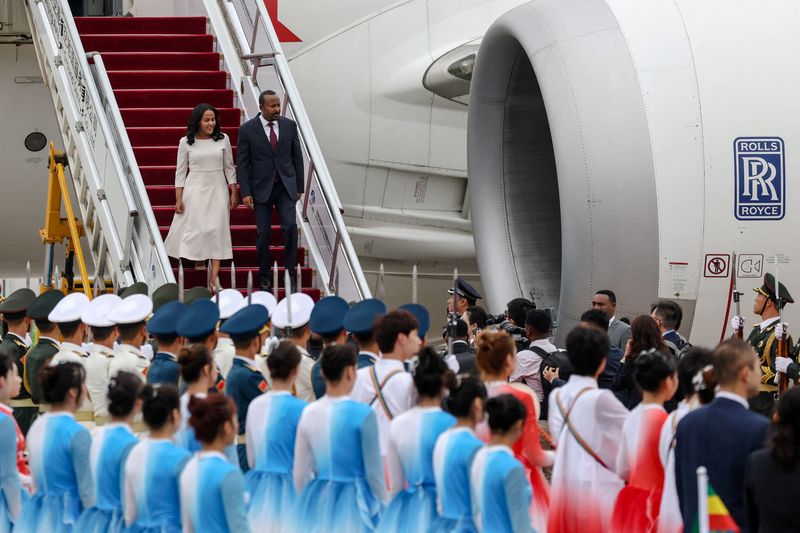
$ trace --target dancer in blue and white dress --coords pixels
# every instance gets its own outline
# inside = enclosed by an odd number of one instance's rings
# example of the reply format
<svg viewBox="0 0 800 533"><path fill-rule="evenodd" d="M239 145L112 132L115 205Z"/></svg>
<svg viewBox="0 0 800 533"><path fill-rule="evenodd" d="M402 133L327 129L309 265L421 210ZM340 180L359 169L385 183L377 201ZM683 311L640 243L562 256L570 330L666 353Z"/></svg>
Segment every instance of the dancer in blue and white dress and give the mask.
<svg viewBox="0 0 800 533"><path fill-rule="evenodd" d="M469 479L470 469L476 453L483 447L483 443L475 434L476 425L483 420L487 392L482 382L475 377L463 379L459 386L445 399L444 408L457 418L456 426L442 433L434 448L433 462L437 494L437 508L439 515L429 531L449 532L475 532L475 527L472 515L472 504Z"/></svg>
<svg viewBox="0 0 800 533"><path fill-rule="evenodd" d="M182 531L178 479L190 456L189 452L175 444L172 439L180 426L179 396L176 388L169 384L145 386L141 394L143 401L142 409L144 421L149 429L149 437L133 447L125 464L123 485L124 489L123 507L126 525L131 532L176 533Z"/></svg>
<svg viewBox="0 0 800 533"><path fill-rule="evenodd" d="M23 502L27 500L28 493L23 489L20 468L18 464L20 446L24 446L25 440L9 406L11 399L18 395L21 388L22 380L18 374L16 363L12 356L0 351L0 493L0 533L10 533L20 514ZM31 484L28 478L26 484Z"/></svg>
<svg viewBox="0 0 800 533"><path fill-rule="evenodd" d="M276 533L280 531L281 525L293 506L296 496L292 474L297 428L302 413L308 403L291 395L303 355L292 342L284 341L267 357L267 364L271 375L272 389L255 399L250 405L246 422L246 449L249 468L245 479L249 497L248 520L252 531L262 533Z"/></svg>
<svg viewBox="0 0 800 533"><path fill-rule="evenodd" d="M96 491L96 498L94 506L84 511L77 525L77 532L113 533L120 532L124 527L124 518L122 508L122 479L125 462L129 453L138 440L130 427L135 416L139 413L141 406L140 394L143 386L140 376L126 371L121 371L109 380L106 404L111 421L96 431L90 451L91 471Z"/></svg>
<svg viewBox="0 0 800 533"><path fill-rule="evenodd" d="M51 406L50 411L39 417L31 427L27 436L29 459L33 479L34 495L23 507L22 514L13 531L27 533L68 533L72 531L82 511L93 504L94 497L89 460L91 437L89 431L75 420L74 414L81 405L86 394L85 371L82 365L70 361L52 366L43 367L40 372L44 401Z"/></svg>
<svg viewBox="0 0 800 533"><path fill-rule="evenodd" d="M326 380L327 394L304 410L299 422L295 452L294 472L295 486L300 493L293 510L286 518L287 532L306 533L345 531L352 533L373 531L379 521L385 494L385 489L377 423L374 412L368 405L352 401L349 396L355 382L357 355L352 345L332 345L325 348L321 360L321 370Z"/></svg>
<svg viewBox="0 0 800 533"><path fill-rule="evenodd" d="M512 447L522 435L527 412L523 403L510 394L503 394L487 400L486 408L491 435L488 446L480 450L476 455L471 468L470 481L472 495L474 520L479 531L497 533L528 533L533 531L529 511L532 498L532 489L523 464L516 459Z"/></svg>
<svg viewBox="0 0 800 533"><path fill-rule="evenodd" d="M238 432L238 422L235 403L228 397L218 394L212 394L204 398L193 396L189 406L191 414L190 422L198 439L202 444L202 450L194 455L187 464L180 477L180 493L183 529L184 533L192 533L204 531L219 533L249 533L245 505L244 479L238 466L230 463L222 452L235 442Z"/></svg>
<svg viewBox="0 0 800 533"><path fill-rule="evenodd" d="M419 404L395 418L390 424L387 459L390 493L395 495L383 516L378 529L383 532L411 532L426 531L437 516L435 479L433 468L433 450L438 437L456 423L456 418L440 409L446 385L455 386L455 377L441 357L431 348L427 348L419 353L419 362L413 378L419 399Z"/></svg>

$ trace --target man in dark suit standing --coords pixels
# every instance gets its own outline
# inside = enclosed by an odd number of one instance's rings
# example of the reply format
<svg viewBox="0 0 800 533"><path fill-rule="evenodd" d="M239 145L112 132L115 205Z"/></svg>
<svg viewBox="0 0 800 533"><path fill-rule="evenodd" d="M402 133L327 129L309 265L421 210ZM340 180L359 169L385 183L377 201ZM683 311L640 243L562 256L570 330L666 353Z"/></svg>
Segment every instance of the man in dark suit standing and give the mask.
<svg viewBox="0 0 800 533"><path fill-rule="evenodd" d="M702 465L708 470L709 482L720 497L743 533L747 532L744 508L744 471L747 458L752 452L765 446L769 423L768 419L749 410L747 400L758 394L761 372L757 358L751 346L738 339L732 339L721 344L713 353L714 366L720 388L713 402L686 415L677 426L675 449L676 467L676 483L684 525L688 531L697 523L698 503L696 469Z"/></svg>
<svg viewBox="0 0 800 533"><path fill-rule="evenodd" d="M249 208L254 209L257 229L257 250L259 262L259 283L262 290L271 290L270 232L272 220L273 206L278 210L284 238L285 259L284 266L289 269L291 280L291 291L295 293L297 283L295 269L298 242L296 219L296 204L304 190L304 163L296 122L281 116L281 99L272 91L264 91L259 97L260 114L240 126L237 148L237 178L240 186L243 203Z"/></svg>

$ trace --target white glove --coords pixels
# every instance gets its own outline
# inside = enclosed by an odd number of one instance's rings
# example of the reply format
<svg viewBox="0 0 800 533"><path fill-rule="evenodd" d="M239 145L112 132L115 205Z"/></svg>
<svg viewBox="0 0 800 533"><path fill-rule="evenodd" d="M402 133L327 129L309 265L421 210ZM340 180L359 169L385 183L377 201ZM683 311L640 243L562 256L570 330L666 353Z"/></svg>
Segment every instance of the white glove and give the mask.
<svg viewBox="0 0 800 533"><path fill-rule="evenodd" d="M784 334L788 329L788 323L778 323L776 326L775 331L775 335L777 339L779 339L783 338Z"/></svg>
<svg viewBox="0 0 800 533"><path fill-rule="evenodd" d="M730 323L731 325L732 330L736 331L743 327L744 323L744 318L740 316L733 316Z"/></svg>
<svg viewBox="0 0 800 533"><path fill-rule="evenodd" d="M777 357L775 360L775 368L777 373L786 373L789 366L791 362L791 359L784 357Z"/></svg>

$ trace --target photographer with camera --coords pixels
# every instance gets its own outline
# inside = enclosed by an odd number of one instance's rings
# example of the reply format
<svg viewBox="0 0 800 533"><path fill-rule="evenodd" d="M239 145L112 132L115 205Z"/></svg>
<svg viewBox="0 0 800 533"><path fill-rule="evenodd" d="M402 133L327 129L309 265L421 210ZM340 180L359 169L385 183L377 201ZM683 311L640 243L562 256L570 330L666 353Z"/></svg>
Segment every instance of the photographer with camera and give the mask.
<svg viewBox="0 0 800 533"><path fill-rule="evenodd" d="M524 326L527 313L531 310L536 309L536 305L532 302L524 298L515 298L507 303L507 310L503 315L491 316L487 318L486 326L494 326L494 329L506 332L513 337L518 352L527 349L529 344L529 340L526 336Z"/></svg>
<svg viewBox="0 0 800 533"><path fill-rule="evenodd" d="M544 397L540 370L542 362L552 353L558 351L557 347L548 340L553 324L550 314L544 310L532 309L527 312L525 319L525 335L530 342L527 348L517 353L515 372L510 377L510 382L520 382L524 383L534 390L540 403Z"/></svg>

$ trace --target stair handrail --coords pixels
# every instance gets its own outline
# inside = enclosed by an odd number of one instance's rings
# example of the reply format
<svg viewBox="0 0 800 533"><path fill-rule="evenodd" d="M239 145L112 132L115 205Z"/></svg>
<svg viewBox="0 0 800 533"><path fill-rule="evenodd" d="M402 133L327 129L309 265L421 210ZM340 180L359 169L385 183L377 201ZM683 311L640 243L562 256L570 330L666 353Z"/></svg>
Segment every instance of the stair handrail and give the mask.
<svg viewBox="0 0 800 533"><path fill-rule="evenodd" d="M105 142L109 129L104 116L97 113L100 103L68 4L65 0L28 0L26 7L45 81L59 101L55 102L57 114L60 103L64 112L61 132L65 142L67 156L71 161L71 174L76 196L81 199L87 187L90 193L91 205L84 207L79 200L85 229L92 228L89 219L94 209L106 247L93 253L96 268L95 277L102 275L108 253L113 276L118 284L128 285L134 282L130 258L130 244L133 221L139 214L126 181L119 178L119 197L100 179L115 174L121 176L121 165L115 151L105 143L112 172L104 165L106 172L100 174L97 156L98 139ZM115 223L114 213L109 196L124 209L124 220ZM117 231L120 225L124 226L121 234ZM85 177L85 183L80 180L81 176Z"/></svg>
<svg viewBox="0 0 800 533"><path fill-rule="evenodd" d="M150 273L144 275L144 279L150 278L153 283L150 288L154 289L165 283L175 283L175 278L143 179L138 165L119 109L102 55L97 52L91 52L86 55L92 59L91 71L104 104L103 108L113 127L111 133L118 151L123 170L134 191L133 198L140 211L140 216L143 220L143 228L148 243L139 240L134 250L142 256L147 255L146 245L151 247Z"/></svg>
<svg viewBox="0 0 800 533"><path fill-rule="evenodd" d="M371 292L343 218L344 211L320 147L265 4L263 0L204 0L221 49L233 44L236 49L224 51L225 57L234 52L242 68L231 68L231 73L244 104L256 105L259 92L259 69L269 69L270 79L281 87L269 87L283 93L282 114L290 113L296 123L308 161L305 192L298 218L307 241L309 251L324 285L324 294L339 294L351 301L371 298ZM217 20L217 14L221 14L225 22ZM234 76L234 71L238 71L239 76ZM246 34L250 29L250 39Z"/></svg>

